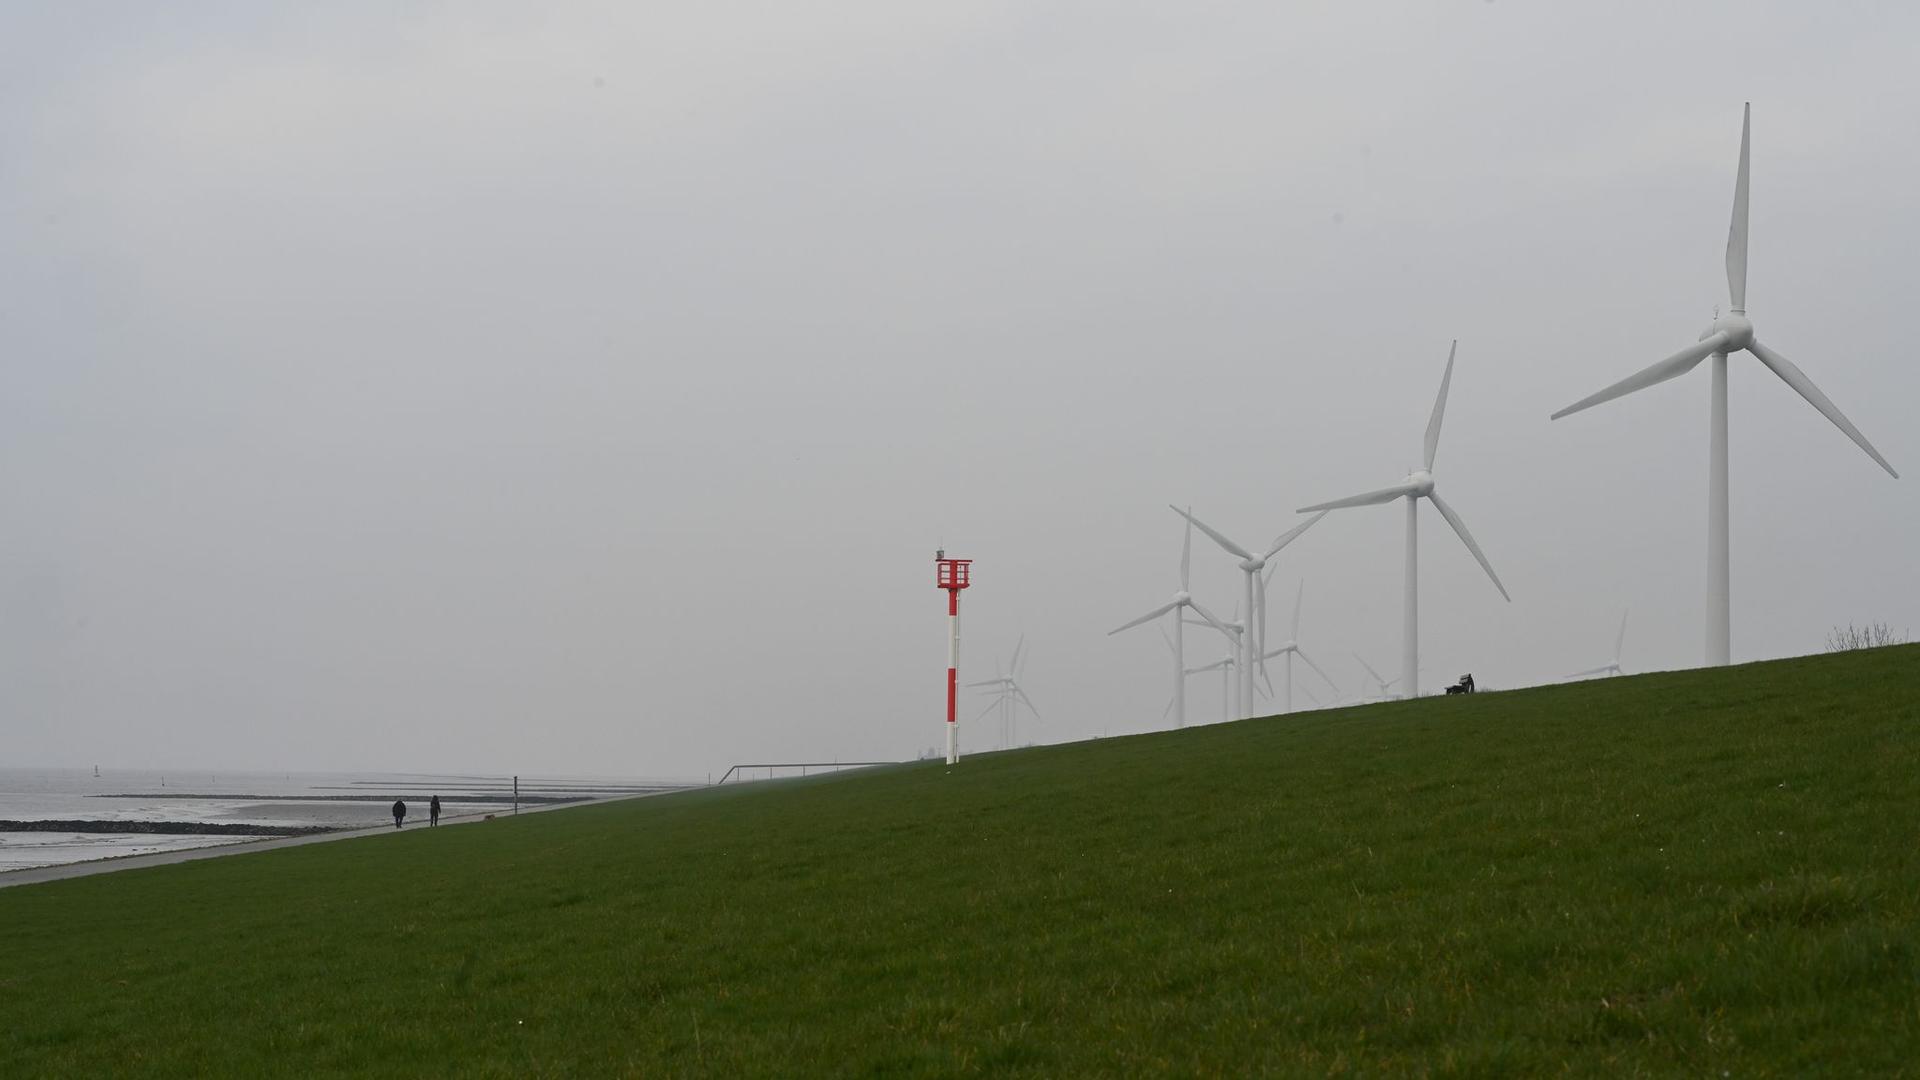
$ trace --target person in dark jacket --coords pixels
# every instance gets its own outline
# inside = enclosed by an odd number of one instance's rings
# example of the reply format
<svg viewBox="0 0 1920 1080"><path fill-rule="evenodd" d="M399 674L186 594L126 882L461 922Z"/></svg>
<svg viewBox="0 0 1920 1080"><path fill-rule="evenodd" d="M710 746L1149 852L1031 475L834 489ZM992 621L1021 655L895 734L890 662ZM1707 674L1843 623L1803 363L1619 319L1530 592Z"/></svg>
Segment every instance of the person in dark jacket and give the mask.
<svg viewBox="0 0 1920 1080"><path fill-rule="evenodd" d="M396 800L392 807L392 812L396 829L400 829L407 810L404 800Z"/></svg>
<svg viewBox="0 0 1920 1080"><path fill-rule="evenodd" d="M430 826L437 826L438 819L441 813L441 803L437 793L431 797L429 808L430 818Z"/></svg>

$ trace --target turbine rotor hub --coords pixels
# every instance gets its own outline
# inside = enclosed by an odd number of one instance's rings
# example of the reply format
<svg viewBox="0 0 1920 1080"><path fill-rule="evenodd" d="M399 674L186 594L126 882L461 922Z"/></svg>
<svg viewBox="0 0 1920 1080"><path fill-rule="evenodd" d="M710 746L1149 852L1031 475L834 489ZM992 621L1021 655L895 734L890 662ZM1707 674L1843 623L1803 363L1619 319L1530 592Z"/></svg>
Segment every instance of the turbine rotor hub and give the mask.
<svg viewBox="0 0 1920 1080"><path fill-rule="evenodd" d="M1726 333L1729 339L1724 351L1730 353L1748 348L1752 343L1754 336L1752 323L1743 312L1734 311L1717 317L1714 321L1701 335L1702 340L1715 333Z"/></svg>
<svg viewBox="0 0 1920 1080"><path fill-rule="evenodd" d="M1406 482L1417 489L1412 493L1417 496L1426 496L1431 495L1434 489L1434 482L1431 473L1424 469L1414 471L1408 476Z"/></svg>

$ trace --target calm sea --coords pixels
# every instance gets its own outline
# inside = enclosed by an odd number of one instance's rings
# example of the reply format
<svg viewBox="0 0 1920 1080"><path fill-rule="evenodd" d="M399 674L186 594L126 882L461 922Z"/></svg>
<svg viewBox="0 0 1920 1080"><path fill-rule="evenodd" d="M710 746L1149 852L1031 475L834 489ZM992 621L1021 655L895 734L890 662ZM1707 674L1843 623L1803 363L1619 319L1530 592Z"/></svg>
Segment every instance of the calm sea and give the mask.
<svg viewBox="0 0 1920 1080"><path fill-rule="evenodd" d="M412 774L224 772L197 770L23 769L0 769L0 820L29 821L55 820L242 823L287 826L365 827L391 823L390 805L398 798L408 802L409 822L425 822L429 797L440 795L445 815L496 812L513 805L513 778L500 776ZM249 837L99 832L0 832L0 871L246 841ZM521 777L519 785L524 805L560 797L602 798L690 786L676 781L597 777Z"/></svg>

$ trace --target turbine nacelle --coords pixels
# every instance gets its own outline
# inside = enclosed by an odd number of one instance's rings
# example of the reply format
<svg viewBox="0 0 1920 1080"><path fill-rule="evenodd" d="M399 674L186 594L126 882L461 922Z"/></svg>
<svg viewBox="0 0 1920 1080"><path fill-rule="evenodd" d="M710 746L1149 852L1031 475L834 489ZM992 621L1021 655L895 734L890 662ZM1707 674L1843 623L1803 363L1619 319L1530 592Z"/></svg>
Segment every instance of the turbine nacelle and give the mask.
<svg viewBox="0 0 1920 1080"><path fill-rule="evenodd" d="M1429 496L1433 493L1435 485L1431 472L1426 469L1417 469L1410 473L1403 482L1414 490L1409 493L1417 497L1424 497Z"/></svg>

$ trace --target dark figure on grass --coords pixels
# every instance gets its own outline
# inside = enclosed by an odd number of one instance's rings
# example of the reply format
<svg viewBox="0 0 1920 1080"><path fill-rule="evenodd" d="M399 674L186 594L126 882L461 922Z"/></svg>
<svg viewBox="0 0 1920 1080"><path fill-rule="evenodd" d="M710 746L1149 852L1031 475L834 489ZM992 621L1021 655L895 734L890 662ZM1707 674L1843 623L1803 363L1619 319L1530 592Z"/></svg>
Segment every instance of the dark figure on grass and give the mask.
<svg viewBox="0 0 1920 1080"><path fill-rule="evenodd" d="M404 800L396 800L392 807L392 812L396 829L400 829L407 810Z"/></svg>
<svg viewBox="0 0 1920 1080"><path fill-rule="evenodd" d="M1452 694L1471 693L1475 692L1475 685L1473 677L1470 673L1461 676L1459 682L1446 688L1446 694Z"/></svg>
<svg viewBox="0 0 1920 1080"><path fill-rule="evenodd" d="M430 826L436 826L441 813L441 803L437 794L431 797L429 806L430 822Z"/></svg>

